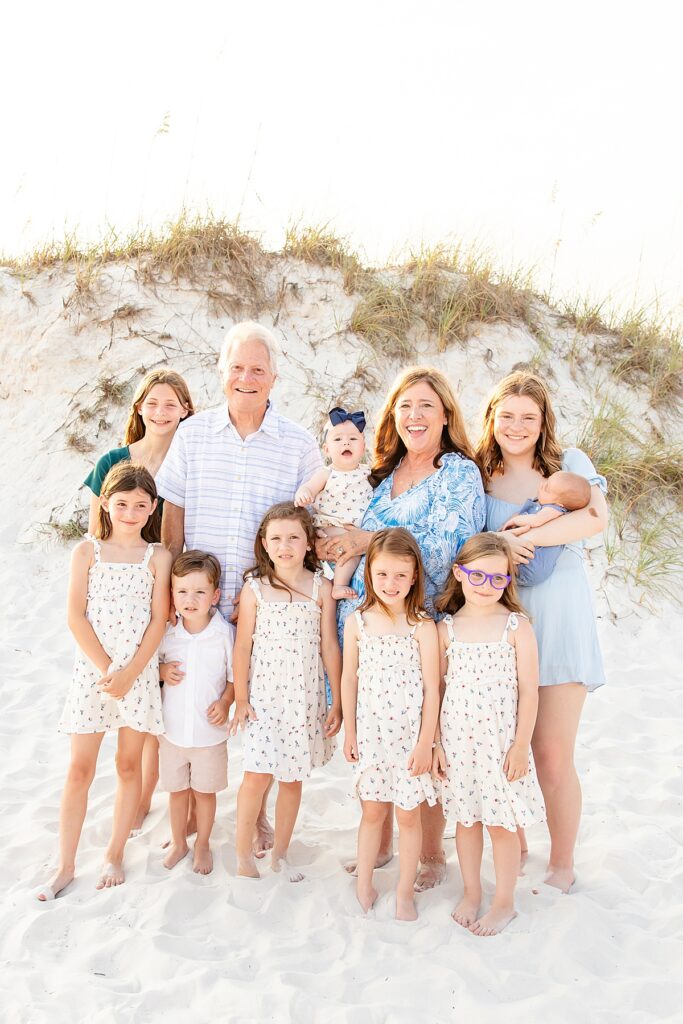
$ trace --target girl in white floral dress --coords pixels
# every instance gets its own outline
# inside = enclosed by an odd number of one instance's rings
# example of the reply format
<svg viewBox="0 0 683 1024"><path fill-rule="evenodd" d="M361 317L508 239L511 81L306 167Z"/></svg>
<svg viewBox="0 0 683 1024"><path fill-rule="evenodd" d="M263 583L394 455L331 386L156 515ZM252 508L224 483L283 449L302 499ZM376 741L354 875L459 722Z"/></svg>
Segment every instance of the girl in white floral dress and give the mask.
<svg viewBox="0 0 683 1024"><path fill-rule="evenodd" d="M278 783L271 867L276 871L284 870L293 882L304 877L287 863L287 853L301 801L302 781L310 775L312 768L327 764L335 749L334 737L341 725L340 679L341 657L336 630L336 606L331 596L331 583L324 578L315 551L315 532L309 512L289 502L274 505L262 520L255 543L256 565L245 573L245 583L240 599L237 634L233 654L233 666L236 703L230 732L244 728L244 776L237 800L237 844L238 875L259 878L252 848L252 839L264 795L274 779ZM328 712L325 685L325 671L331 684L332 705Z"/></svg>
<svg viewBox="0 0 683 1024"><path fill-rule="evenodd" d="M373 885L373 872L388 804L393 803L399 828L400 872L396 895L396 919L413 921L417 916L413 895L422 838L419 806L426 800L432 807L436 801L431 777L432 751L438 713L438 647L436 626L424 611L424 579L418 544L406 529L394 528L376 532L367 550L365 569L365 601L345 623L342 698L345 727L344 755L354 766L355 788L361 800L362 818L358 834L357 897L365 913L372 907L378 895Z"/></svg>
<svg viewBox="0 0 683 1024"><path fill-rule="evenodd" d="M465 893L452 914L456 921L479 936L496 935L515 917L514 892L520 865L520 849L516 830L546 819L543 800L537 780L530 745L538 704L538 655L534 632L517 598L511 550L506 540L497 534L478 534L464 543L442 597L436 601L437 610L448 613L438 626L444 691L434 757L434 774L440 778L444 816L457 821L456 844ZM495 895L489 912L479 917L481 897L480 875L484 824L491 837L496 878Z"/></svg>
<svg viewBox="0 0 683 1024"><path fill-rule="evenodd" d="M105 732L118 731L117 763L118 781L111 838L97 888L106 888L124 882L123 853L140 797L142 751L146 735L163 733L157 651L165 626L169 605L170 553L150 540L158 534L156 489L152 475L142 466L122 462L110 470L102 483L97 537L88 537L75 547L72 558L68 599L68 624L78 644L74 676L58 728L71 736L71 760L62 797L60 824L60 864L53 878L36 893L42 901L54 899L74 878L76 853L86 812L89 787L94 777L99 750Z"/></svg>

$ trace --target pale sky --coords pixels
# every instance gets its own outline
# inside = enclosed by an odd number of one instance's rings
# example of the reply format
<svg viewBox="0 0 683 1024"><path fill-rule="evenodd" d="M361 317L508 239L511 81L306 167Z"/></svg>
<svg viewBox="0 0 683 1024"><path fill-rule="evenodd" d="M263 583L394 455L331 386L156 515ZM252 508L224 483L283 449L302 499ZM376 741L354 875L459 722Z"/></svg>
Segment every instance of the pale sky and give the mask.
<svg viewBox="0 0 683 1024"><path fill-rule="evenodd" d="M426 0L231 3L202 0L103 3L22 1L4 9L0 56L3 155L0 161L0 250L13 255L74 228L83 239L95 238L108 223L124 231L139 223L158 225L185 207L235 218L277 246L289 221L330 222L373 260L396 256L412 244L457 238L487 246L500 262L536 265L539 283L566 294L586 293L627 305L655 300L681 317L683 294L680 13L676 2L557 2Z"/></svg>

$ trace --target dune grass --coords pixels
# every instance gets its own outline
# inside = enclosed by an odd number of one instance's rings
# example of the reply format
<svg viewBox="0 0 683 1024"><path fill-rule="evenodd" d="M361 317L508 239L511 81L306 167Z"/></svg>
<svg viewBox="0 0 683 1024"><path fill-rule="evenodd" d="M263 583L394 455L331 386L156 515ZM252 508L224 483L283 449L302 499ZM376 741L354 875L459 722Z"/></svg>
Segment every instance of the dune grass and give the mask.
<svg viewBox="0 0 683 1024"><path fill-rule="evenodd" d="M297 223L290 225L287 229L282 255L309 263L329 267L340 272L342 276L343 287L346 293L350 294L360 289L370 273L363 266L357 253L351 249L347 239L335 235L328 223L315 226L304 226Z"/></svg>
<svg viewBox="0 0 683 1024"><path fill-rule="evenodd" d="M414 347L408 335L413 324L413 313L406 296L405 290L396 284L377 281L361 298L355 308L348 325L350 331L363 338L381 355L391 359L411 359L414 355Z"/></svg>

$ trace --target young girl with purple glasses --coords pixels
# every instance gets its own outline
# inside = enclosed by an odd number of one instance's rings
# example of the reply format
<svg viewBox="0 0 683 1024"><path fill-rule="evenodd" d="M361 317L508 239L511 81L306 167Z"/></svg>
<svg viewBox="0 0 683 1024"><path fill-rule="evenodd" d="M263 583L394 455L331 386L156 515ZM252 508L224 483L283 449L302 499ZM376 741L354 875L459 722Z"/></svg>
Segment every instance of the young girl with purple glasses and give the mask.
<svg viewBox="0 0 683 1024"><path fill-rule="evenodd" d="M456 847L465 891L452 916L457 923L482 937L499 933L515 916L514 893L520 866L520 849L516 830L545 819L543 799L538 785L530 745L538 704L538 657L535 636L517 596L511 550L504 537L489 533L472 536L463 546L436 609L447 614L438 625L442 684L442 703L433 761L433 772L441 781L443 816L456 822ZM481 887L480 875L485 824L492 842L496 887L491 907L480 917Z"/></svg>

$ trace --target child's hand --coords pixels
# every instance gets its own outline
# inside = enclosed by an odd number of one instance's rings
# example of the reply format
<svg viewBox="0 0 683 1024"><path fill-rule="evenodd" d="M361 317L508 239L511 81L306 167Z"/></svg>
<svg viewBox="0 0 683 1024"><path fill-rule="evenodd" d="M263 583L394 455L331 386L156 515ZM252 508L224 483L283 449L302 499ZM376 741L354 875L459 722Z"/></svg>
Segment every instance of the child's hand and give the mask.
<svg viewBox="0 0 683 1024"><path fill-rule="evenodd" d="M297 491L294 498L294 503L296 507L307 506L313 503L314 497L310 488L302 486Z"/></svg>
<svg viewBox="0 0 683 1024"><path fill-rule="evenodd" d="M407 767L410 771L411 776L418 776L430 772L432 767L432 752L431 743L424 741L419 741L413 750L408 760Z"/></svg>
<svg viewBox="0 0 683 1024"><path fill-rule="evenodd" d="M230 735L236 735L239 728L245 729L248 721L257 721L257 717L252 707L248 701L236 701L235 710L229 728Z"/></svg>
<svg viewBox="0 0 683 1024"><path fill-rule="evenodd" d="M337 734L341 728L342 720L342 713L341 706L332 704L325 722L325 737L331 737Z"/></svg>
<svg viewBox="0 0 683 1024"><path fill-rule="evenodd" d="M507 752L503 765L503 770L509 783L521 779L529 773L529 748L514 742Z"/></svg>
<svg viewBox="0 0 683 1024"><path fill-rule="evenodd" d="M177 685L182 682L186 672L180 671L180 666L183 662L178 661L160 664L159 669L159 675L161 680L166 684L173 686Z"/></svg>
<svg viewBox="0 0 683 1024"><path fill-rule="evenodd" d="M135 679L126 668L112 671L110 666L108 673L103 676L96 684L103 694L118 700L126 696L132 687Z"/></svg>
<svg viewBox="0 0 683 1024"><path fill-rule="evenodd" d="M348 728L345 732L345 737L343 751L345 758L348 762L358 762L359 758L357 739L356 734L348 731Z"/></svg>
<svg viewBox="0 0 683 1024"><path fill-rule="evenodd" d="M227 722L231 703L227 698L220 698L212 703L207 710L207 719L212 725L221 726Z"/></svg>
<svg viewBox="0 0 683 1024"><path fill-rule="evenodd" d="M447 775L447 764L445 752L440 742L437 742L435 747L432 752L432 766L431 770L433 777L442 780L446 779Z"/></svg>

